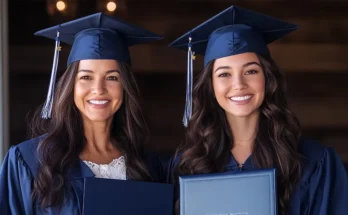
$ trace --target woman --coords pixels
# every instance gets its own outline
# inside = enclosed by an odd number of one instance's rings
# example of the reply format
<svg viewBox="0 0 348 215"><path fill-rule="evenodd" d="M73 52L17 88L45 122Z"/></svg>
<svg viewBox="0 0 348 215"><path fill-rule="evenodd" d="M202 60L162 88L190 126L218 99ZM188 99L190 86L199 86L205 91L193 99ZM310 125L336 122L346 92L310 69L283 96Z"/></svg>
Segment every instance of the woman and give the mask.
<svg viewBox="0 0 348 215"><path fill-rule="evenodd" d="M278 206L279 214L310 214L323 215L329 214L342 215L348 213L348 177L343 165L334 149L323 146L315 142L302 138L298 121L288 107L285 94L285 82L283 76L270 56L267 44L298 28L298 27L279 20L253 12L232 6L192 30L175 41L171 45L179 48L184 47L186 41L190 41L189 46L189 51L204 55L204 69L198 76L192 93L193 103L192 117L187 126L185 143L178 148L176 155L171 161L168 172L168 182L177 184L177 175L188 175L239 171L273 167L277 168Z"/></svg>
<svg viewBox="0 0 348 215"><path fill-rule="evenodd" d="M33 122L33 131L41 136L11 147L2 165L0 173L0 212L6 214L81 214L83 199L83 180L87 177L95 177L125 180L160 181L164 180L160 163L158 158L144 153L144 146L146 139L146 126L140 108L138 91L136 83L130 68L130 58L128 46L161 38L157 35L108 16L98 13L37 32L36 35L56 39L56 51L50 90L41 117L38 113ZM54 93L54 82L60 41L73 45L69 56L67 69L58 82Z"/></svg>

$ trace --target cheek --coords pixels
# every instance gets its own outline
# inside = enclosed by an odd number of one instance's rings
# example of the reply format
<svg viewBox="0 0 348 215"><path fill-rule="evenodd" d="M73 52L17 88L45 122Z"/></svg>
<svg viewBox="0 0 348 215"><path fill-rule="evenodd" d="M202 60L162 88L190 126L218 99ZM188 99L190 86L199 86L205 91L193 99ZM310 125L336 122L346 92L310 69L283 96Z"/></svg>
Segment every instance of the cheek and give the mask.
<svg viewBox="0 0 348 215"><path fill-rule="evenodd" d="M263 74L256 74L258 75L248 76L248 78L246 80L248 86L255 92L260 93L264 93L265 91L265 78Z"/></svg>
<svg viewBox="0 0 348 215"><path fill-rule="evenodd" d="M213 85L214 93L216 97L224 95L229 91L229 83L225 80L213 79Z"/></svg>
<svg viewBox="0 0 348 215"><path fill-rule="evenodd" d="M76 85L75 83L74 90L74 96L75 98L84 96L84 95L88 94L89 90L88 86L81 84L77 83Z"/></svg>
<svg viewBox="0 0 348 215"><path fill-rule="evenodd" d="M112 96L113 98L118 99L123 98L123 89L122 85L118 83L119 84L112 84L108 85L108 90Z"/></svg>
<svg viewBox="0 0 348 215"><path fill-rule="evenodd" d="M256 91L262 93L260 92L264 93L265 91L265 83L263 82L259 83L261 82L259 82L255 84L254 87L254 88Z"/></svg>
<svg viewBox="0 0 348 215"><path fill-rule="evenodd" d="M261 78L254 83L255 89L256 91L264 93L265 91L265 79L263 78Z"/></svg>

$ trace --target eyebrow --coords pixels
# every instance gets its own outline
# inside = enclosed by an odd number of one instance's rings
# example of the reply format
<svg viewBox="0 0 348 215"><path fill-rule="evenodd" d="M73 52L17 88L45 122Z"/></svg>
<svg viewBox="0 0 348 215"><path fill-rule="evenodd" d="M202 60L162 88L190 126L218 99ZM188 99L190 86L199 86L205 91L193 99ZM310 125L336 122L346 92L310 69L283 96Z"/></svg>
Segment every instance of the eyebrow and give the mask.
<svg viewBox="0 0 348 215"><path fill-rule="evenodd" d="M93 71L91 70L82 69L77 72L82 72L93 73ZM115 72L120 73L120 71L116 69L114 70L109 70L105 73L107 74Z"/></svg>
<svg viewBox="0 0 348 215"><path fill-rule="evenodd" d="M262 66L257 62L253 61L251 62L249 62L242 65L242 68L244 68L252 65L256 65L260 67ZM216 72L221 69L231 69L231 67L229 66L220 66L222 67L218 67L215 71Z"/></svg>

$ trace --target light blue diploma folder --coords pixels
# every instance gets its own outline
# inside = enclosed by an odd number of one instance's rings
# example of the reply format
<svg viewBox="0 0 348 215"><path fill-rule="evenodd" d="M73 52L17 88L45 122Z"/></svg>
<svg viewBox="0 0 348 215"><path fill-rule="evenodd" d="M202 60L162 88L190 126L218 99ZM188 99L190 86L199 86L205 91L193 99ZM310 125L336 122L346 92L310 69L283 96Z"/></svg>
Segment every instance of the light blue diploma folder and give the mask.
<svg viewBox="0 0 348 215"><path fill-rule="evenodd" d="M263 169L259 170L245 171L229 173L207 174L184 176L179 176L180 192L180 215L277 215L276 169Z"/></svg>

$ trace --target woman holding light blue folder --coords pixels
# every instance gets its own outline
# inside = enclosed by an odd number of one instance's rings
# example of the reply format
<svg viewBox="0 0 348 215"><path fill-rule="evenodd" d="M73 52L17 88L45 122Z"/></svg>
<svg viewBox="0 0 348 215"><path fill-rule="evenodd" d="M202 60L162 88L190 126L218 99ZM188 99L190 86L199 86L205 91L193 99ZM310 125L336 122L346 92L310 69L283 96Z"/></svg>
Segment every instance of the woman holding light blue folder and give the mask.
<svg viewBox="0 0 348 215"><path fill-rule="evenodd" d="M154 182L166 181L158 157L144 152L144 146L147 137L146 126L139 104L139 95L136 83L130 67L131 60L128 47L134 45L161 39L158 35L101 13L97 13L37 32L36 35L56 40L54 59L50 87L46 102L42 110L33 121L34 131L38 131L38 137L11 147L4 160L0 170L0 214L12 215L46 214L82 214L84 189L84 179L93 177L124 180L134 180ZM72 45L66 71L54 87L60 47L60 41Z"/></svg>
<svg viewBox="0 0 348 215"><path fill-rule="evenodd" d="M333 148L324 146L314 141L301 138L300 124L288 107L285 91L285 81L283 76L272 59L267 45L295 30L299 27L268 16L232 6L191 30L169 45L181 49L188 50L188 78L184 124L187 128L185 141L178 149L176 154L170 161L167 178L168 182L178 185L178 176L213 173L233 172L266 168L277 168L278 206L279 214L290 214L341 215L348 214L348 177L345 169L339 157ZM204 55L204 68L192 87L192 53Z"/></svg>

